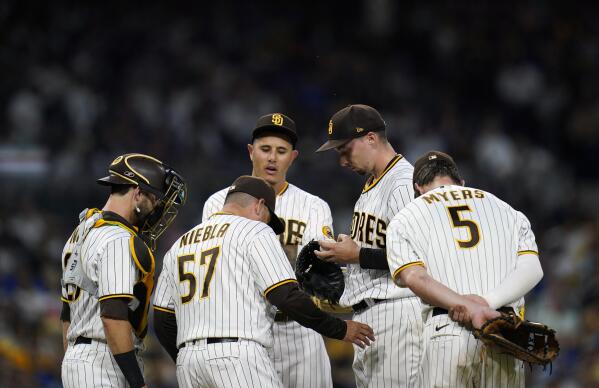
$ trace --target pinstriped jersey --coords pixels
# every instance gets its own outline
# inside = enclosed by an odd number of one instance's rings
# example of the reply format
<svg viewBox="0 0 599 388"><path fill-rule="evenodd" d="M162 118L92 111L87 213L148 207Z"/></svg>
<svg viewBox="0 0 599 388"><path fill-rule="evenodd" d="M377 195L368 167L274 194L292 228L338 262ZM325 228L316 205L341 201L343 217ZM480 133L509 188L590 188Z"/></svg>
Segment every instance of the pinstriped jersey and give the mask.
<svg viewBox="0 0 599 388"><path fill-rule="evenodd" d="M130 306L140 303L134 296L134 285L141 281L142 275L136 266L132 257L131 240L135 236L135 232L122 223L115 222L101 227L95 227L90 230L81 244L78 256L81 260L82 269L85 274L98 289L93 294L72 284L63 284L61 301L69 303L70 311L70 323L67 335L68 341L73 341L80 336L96 339L105 340L104 328L100 316L100 300L116 297L122 297L131 299ZM77 228L63 248L62 263L63 271L77 245ZM140 342L132 333L132 337L136 340L136 344L140 346ZM82 227L83 221L78 227Z"/></svg>
<svg viewBox="0 0 599 388"><path fill-rule="evenodd" d="M295 281L295 275L276 236L270 227L264 223L226 213L215 213L206 221L195 227L179 238L165 256L163 266L156 289L154 303L155 309L175 313L177 321L177 345L199 338L222 337L237 337L256 341L266 346L272 346L271 326L274 320L274 308L265 297L270 291L280 285Z"/></svg>
<svg viewBox="0 0 599 388"><path fill-rule="evenodd" d="M389 227L387 237L388 247L387 256L391 272L397 280L400 271L412 265L424 265L433 278L460 294L472 294L483 295L494 288L515 268L519 255L527 253L537 254L537 247L530 223L524 214L516 210L492 194L482 190L461 186L451 185L439 187L424 194L405 207L392 221ZM515 308L523 304L523 298L514 304Z"/></svg>
<svg viewBox="0 0 599 388"><path fill-rule="evenodd" d="M386 237L388 224L395 214L413 199L412 175L413 171L412 165L400 155L396 155L378 179L370 179L366 184L354 208L351 230L351 238L362 247L375 248L386 248ZM413 296L410 290L397 287L387 270L378 270L362 269L359 264L348 264L345 281L345 290L339 304L347 306L361 302L365 298L387 299Z"/></svg>
<svg viewBox="0 0 599 388"><path fill-rule="evenodd" d="M329 206L324 200L301 189L294 185L287 183L276 198L275 213L282 219L285 225L285 230L279 237L281 244L293 267L298 253L310 240L321 240L327 237L326 233L332 235L332 216ZM206 201L203 211L203 217L204 221L213 214L222 210L228 189L227 187L215 193Z"/></svg>

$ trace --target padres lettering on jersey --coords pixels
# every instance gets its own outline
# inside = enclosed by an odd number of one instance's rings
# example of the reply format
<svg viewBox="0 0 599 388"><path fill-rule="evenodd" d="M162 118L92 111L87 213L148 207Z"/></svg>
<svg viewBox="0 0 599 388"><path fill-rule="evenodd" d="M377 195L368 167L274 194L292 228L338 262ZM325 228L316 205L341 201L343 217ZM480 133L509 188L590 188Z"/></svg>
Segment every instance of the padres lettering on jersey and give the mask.
<svg viewBox="0 0 599 388"><path fill-rule="evenodd" d="M412 177L413 166L398 154L389 164L379 178L367 183L355 205L352 221L351 236L361 247L378 248L386 248L387 225L395 214L413 199ZM397 287L387 271L362 269L359 264L348 264L347 270L345 290L340 303L347 306L358 303L367 298L387 299L414 296L411 291Z"/></svg>
<svg viewBox="0 0 599 388"><path fill-rule="evenodd" d="M388 250L387 255L391 271L396 279L402 270L413 265L425 265L429 273L432 277L460 294L473 294L482 295L494 288L513 270L519 255L527 253L537 253L537 246L528 219L522 214L492 194L475 188L456 186L443 186L433 190L418 198L404 208L392 221L388 229ZM523 305L523 299L513 305L517 308Z"/></svg>
<svg viewBox="0 0 599 388"><path fill-rule="evenodd" d="M199 338L222 337L237 337L253 340L269 347L272 343L271 328L275 311L264 296L280 285L295 281L295 276L275 234L266 224L230 214L216 213L207 221L195 227L180 238L166 254L155 294L154 307L160 310L174 312L177 318L177 345Z"/></svg>
<svg viewBox="0 0 599 388"><path fill-rule="evenodd" d="M327 233L332 234L332 216L328 204L318 197L308 193L291 184L287 183L277 196L275 212L283 221L285 225L285 231L279 237L281 243L286 254L293 266L299 250L312 239L316 240L325 238ZM228 187L213 194L206 202L204 206L202 221L206 220L213 214L220 211L224 204Z"/></svg>

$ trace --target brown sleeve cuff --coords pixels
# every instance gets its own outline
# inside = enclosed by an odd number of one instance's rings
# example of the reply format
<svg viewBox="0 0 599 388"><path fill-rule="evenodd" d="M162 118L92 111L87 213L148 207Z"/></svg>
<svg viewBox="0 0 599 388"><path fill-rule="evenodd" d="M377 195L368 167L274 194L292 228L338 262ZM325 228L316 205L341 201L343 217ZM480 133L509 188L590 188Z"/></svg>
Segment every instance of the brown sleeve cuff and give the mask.
<svg viewBox="0 0 599 388"><path fill-rule="evenodd" d="M118 320L128 320L129 312L128 304L130 299L122 298L111 298L109 299L105 299L100 301L100 313L101 317L113 319Z"/></svg>

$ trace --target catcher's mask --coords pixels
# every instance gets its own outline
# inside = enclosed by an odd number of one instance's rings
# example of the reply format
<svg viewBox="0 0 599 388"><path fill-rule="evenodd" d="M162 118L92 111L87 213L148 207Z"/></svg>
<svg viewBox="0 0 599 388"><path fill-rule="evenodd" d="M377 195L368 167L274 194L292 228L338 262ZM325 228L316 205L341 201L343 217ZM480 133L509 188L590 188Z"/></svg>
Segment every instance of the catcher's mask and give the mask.
<svg viewBox="0 0 599 388"><path fill-rule="evenodd" d="M155 195L158 201L152 212L145 217L140 228L140 234L147 239L153 251L158 237L165 231L175 218L178 212L178 208L186 202L187 190L184 179L174 170L155 158L142 154L126 154L116 158L109 167L109 175L103 178L98 179L98 183L104 185L129 185L138 186L141 190Z"/></svg>

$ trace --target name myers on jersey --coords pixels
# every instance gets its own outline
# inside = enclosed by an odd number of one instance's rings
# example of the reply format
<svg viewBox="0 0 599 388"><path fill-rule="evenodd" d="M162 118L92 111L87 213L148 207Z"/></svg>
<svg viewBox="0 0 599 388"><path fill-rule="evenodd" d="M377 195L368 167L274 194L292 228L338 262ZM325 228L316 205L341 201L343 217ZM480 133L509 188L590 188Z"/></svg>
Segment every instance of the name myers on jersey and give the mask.
<svg viewBox="0 0 599 388"><path fill-rule="evenodd" d="M186 245L195 244L214 238L219 238L224 236L230 225L230 223L220 224L208 225L204 227L200 227L196 229L191 230L181 237L179 246L180 248Z"/></svg>
<svg viewBox="0 0 599 388"><path fill-rule="evenodd" d="M485 197L483 192L480 190L462 189L460 190L451 190L446 192L440 191L434 193L422 195L422 199L428 204L432 204L434 202L448 201L455 200L475 199L480 199Z"/></svg>
<svg viewBox="0 0 599 388"><path fill-rule="evenodd" d="M354 241L358 241L366 244L380 248L386 248L386 235L387 223L373 215L363 212L354 212L352 218L351 237Z"/></svg>

